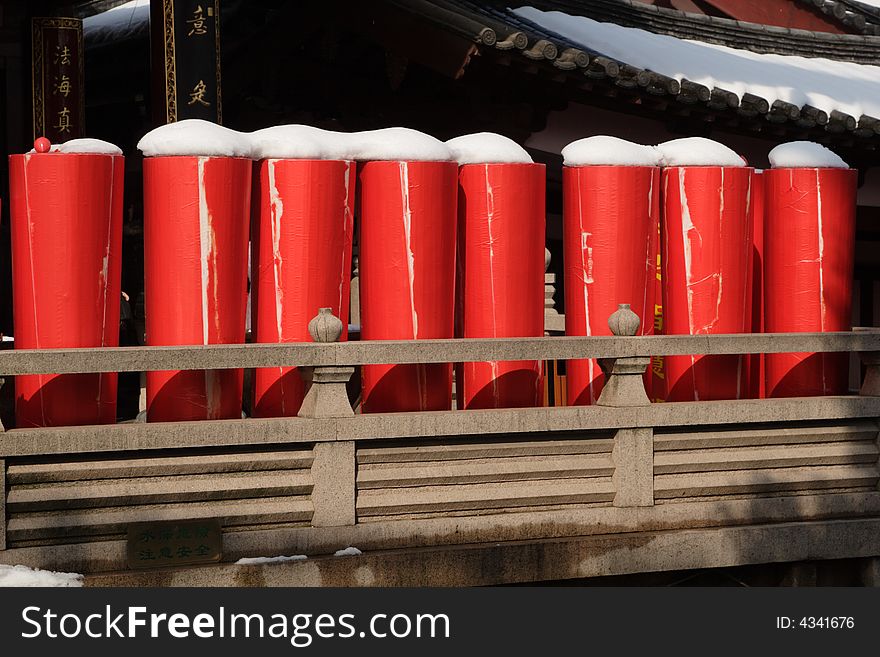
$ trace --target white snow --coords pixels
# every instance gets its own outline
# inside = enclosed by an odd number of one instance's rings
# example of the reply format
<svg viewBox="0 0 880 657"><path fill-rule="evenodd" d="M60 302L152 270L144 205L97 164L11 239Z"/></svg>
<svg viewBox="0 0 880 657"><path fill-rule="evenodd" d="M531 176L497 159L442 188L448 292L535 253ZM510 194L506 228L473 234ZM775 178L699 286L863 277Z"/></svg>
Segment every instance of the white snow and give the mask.
<svg viewBox="0 0 880 657"><path fill-rule="evenodd" d="M487 132L481 132L461 136L448 140L445 145L451 149L453 157L460 165L467 164L498 163L533 163L533 159L524 148L511 139L500 134Z"/></svg>
<svg viewBox="0 0 880 657"><path fill-rule="evenodd" d="M334 553L334 556L357 556L362 554L362 551L355 547L347 547L347 548L339 550Z"/></svg>
<svg viewBox="0 0 880 657"><path fill-rule="evenodd" d="M292 555L290 556L260 557L242 558L234 563L238 565L256 565L306 560L308 555Z"/></svg>
<svg viewBox="0 0 880 657"><path fill-rule="evenodd" d="M251 142L248 135L201 119L187 119L158 127L143 136L137 146L146 157L163 156L186 156L251 157Z"/></svg>
<svg viewBox="0 0 880 657"><path fill-rule="evenodd" d="M654 147L638 144L612 136L598 135L577 140L564 147L561 152L565 166L603 165L638 166L659 166L661 162L660 152Z"/></svg>
<svg viewBox="0 0 880 657"><path fill-rule="evenodd" d="M663 166L744 166L745 162L743 158L730 148L716 141L701 137L688 137L664 142L656 147L660 154Z"/></svg>
<svg viewBox="0 0 880 657"><path fill-rule="evenodd" d="M451 161L455 159L450 148L446 144L427 134L413 129L401 127L391 127L377 130L352 133L346 137L349 142L349 159L361 161Z"/></svg>
<svg viewBox="0 0 880 657"><path fill-rule="evenodd" d="M349 135L304 125L278 125L253 132L248 135L251 143L251 156L255 159L302 159L347 160L352 150Z"/></svg>
<svg viewBox="0 0 880 657"><path fill-rule="evenodd" d="M22 565L13 566L0 564L0 587L82 587L83 574L50 571L35 569Z"/></svg>
<svg viewBox="0 0 880 657"><path fill-rule="evenodd" d="M83 138L79 139L74 139L57 145L53 145L50 149L51 152L74 153L94 153L99 154L122 155L123 151L117 146L104 140L88 138Z"/></svg>
<svg viewBox="0 0 880 657"><path fill-rule="evenodd" d="M80 138L67 141L60 144L52 144L48 152L99 154L118 155L122 155L123 151L117 146L104 140L88 138ZM34 148L27 153L32 154L36 152Z"/></svg>
<svg viewBox="0 0 880 657"><path fill-rule="evenodd" d="M778 99L800 106L809 104L828 112L836 109L858 118L863 114L880 118L880 67L818 58L757 53L698 41L686 40L557 12L546 12L530 7L522 7L512 10L518 15L579 44L624 62L681 80L685 78L708 87L719 87L740 95L749 92L771 101Z"/></svg>
<svg viewBox="0 0 880 657"><path fill-rule="evenodd" d="M807 141L796 141L781 144L772 149L768 155L772 168L848 168L848 164L838 155L823 145Z"/></svg>
<svg viewBox="0 0 880 657"><path fill-rule="evenodd" d="M451 150L446 144L427 134L410 128L394 127L376 130L348 133L329 131L303 125L285 125L266 128L243 136L251 143L250 154L255 159L313 159L375 161L451 161L455 159Z"/></svg>

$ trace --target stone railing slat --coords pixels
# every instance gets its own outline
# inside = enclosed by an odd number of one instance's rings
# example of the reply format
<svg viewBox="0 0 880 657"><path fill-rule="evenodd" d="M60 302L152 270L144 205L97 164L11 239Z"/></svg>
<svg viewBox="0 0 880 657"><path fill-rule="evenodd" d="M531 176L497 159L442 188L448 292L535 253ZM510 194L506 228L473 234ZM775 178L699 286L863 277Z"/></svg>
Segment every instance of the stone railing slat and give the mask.
<svg viewBox="0 0 880 657"><path fill-rule="evenodd" d="M552 337L493 339L450 339L395 341L361 341L319 344L305 343L134 347L1 351L0 356L0 376L29 374L144 371L170 369L215 369L290 366L319 367L419 363L474 362L500 360L562 360L584 358L619 358L664 355L778 353L795 352L880 352L880 328L852 332L707 335Z"/></svg>

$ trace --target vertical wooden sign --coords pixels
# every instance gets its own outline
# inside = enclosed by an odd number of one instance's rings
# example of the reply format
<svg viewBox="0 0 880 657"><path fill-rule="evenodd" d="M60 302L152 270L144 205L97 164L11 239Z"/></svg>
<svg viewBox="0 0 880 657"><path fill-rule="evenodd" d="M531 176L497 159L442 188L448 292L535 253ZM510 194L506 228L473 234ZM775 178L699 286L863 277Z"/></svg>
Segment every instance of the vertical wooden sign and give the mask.
<svg viewBox="0 0 880 657"><path fill-rule="evenodd" d="M33 138L44 136L56 143L84 136L85 132L82 20L74 18L36 17L32 19L32 84Z"/></svg>
<svg viewBox="0 0 880 657"><path fill-rule="evenodd" d="M151 14L153 49L153 69L155 96L159 101L154 107L154 120L159 124L174 122L181 119L196 118L222 123L220 60L220 0L152 0Z"/></svg>

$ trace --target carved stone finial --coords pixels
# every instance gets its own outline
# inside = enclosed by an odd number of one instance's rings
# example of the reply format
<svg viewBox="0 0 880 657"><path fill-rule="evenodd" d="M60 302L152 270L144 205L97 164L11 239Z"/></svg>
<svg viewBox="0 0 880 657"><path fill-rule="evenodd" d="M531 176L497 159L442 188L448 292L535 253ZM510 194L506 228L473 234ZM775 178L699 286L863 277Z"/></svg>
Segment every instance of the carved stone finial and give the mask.
<svg viewBox="0 0 880 657"><path fill-rule="evenodd" d="M315 342L324 343L330 343L337 342L341 336L343 331L343 325L340 319L333 315L332 308L327 307L320 308L318 314L309 322L308 327L309 334Z"/></svg>
<svg viewBox="0 0 880 657"><path fill-rule="evenodd" d="M545 274L549 269L549 268L551 261L551 253L549 249L545 247L545 260L544 258Z"/></svg>
<svg viewBox="0 0 880 657"><path fill-rule="evenodd" d="M608 325L613 335L618 336L635 336L640 328L640 319L637 314L630 309L630 304L619 304L618 310L611 314L608 320Z"/></svg>

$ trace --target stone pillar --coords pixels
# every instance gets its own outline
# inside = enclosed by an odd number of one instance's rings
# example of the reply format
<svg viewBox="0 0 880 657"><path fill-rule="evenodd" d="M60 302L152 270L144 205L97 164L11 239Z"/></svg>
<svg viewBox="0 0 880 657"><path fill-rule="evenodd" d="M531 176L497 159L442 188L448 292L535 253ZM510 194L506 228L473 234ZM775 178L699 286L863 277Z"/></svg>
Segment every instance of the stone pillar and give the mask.
<svg viewBox="0 0 880 657"><path fill-rule="evenodd" d="M556 281L556 274L548 272L551 259L551 251L545 247L545 268L544 281L545 299L544 303L545 335L551 332L564 331L564 316L559 313L555 308L555 300L554 298L556 291L555 285Z"/></svg>
<svg viewBox="0 0 880 657"><path fill-rule="evenodd" d="M354 371L354 367L338 366L324 366L311 368L300 368L307 386L307 390L298 416L306 418L327 418L348 417L354 414L347 395L346 385ZM321 308L318 315L310 321L308 327L310 335L315 342L327 344L337 342L342 334L342 321L333 315L331 308Z"/></svg>
<svg viewBox="0 0 880 657"><path fill-rule="evenodd" d="M350 323L360 327L360 297L359 264L359 256L354 255L352 259L352 277L350 287L350 295L349 318Z"/></svg>
<svg viewBox="0 0 880 657"><path fill-rule="evenodd" d="M653 427L640 428L619 429L615 436L612 456L615 466L613 480L616 491L613 502L614 506L627 507L654 506L653 471ZM600 359L599 363L606 377L606 381L596 405L619 407L633 407L650 405L650 401L645 391L643 375L650 361L650 357L631 357L612 359ZM611 315L607 323L614 336L636 336L640 326L640 319L630 308L629 304L620 304L618 310Z"/></svg>
<svg viewBox="0 0 880 657"><path fill-rule="evenodd" d="M859 356L862 363L866 368L865 378L861 386L859 394L863 396L880 396L880 352L860 352Z"/></svg>
<svg viewBox="0 0 880 657"><path fill-rule="evenodd" d="M311 525L317 527L347 526L356 524L356 454L354 441L316 443L312 468L313 488L311 497L314 510Z"/></svg>
<svg viewBox="0 0 880 657"><path fill-rule="evenodd" d="M311 525L317 527L345 526L356 524L356 466L354 441L320 442L314 447L314 459L311 470L313 479L312 499L314 510ZM304 418L336 418L352 416L353 412L346 391L346 384L354 371L354 367L326 366L310 368L300 368L308 385L305 397L298 415ZM331 308L321 308L318 315L309 322L308 329L313 341L328 344L339 341L343 328L341 320L333 315Z"/></svg>

